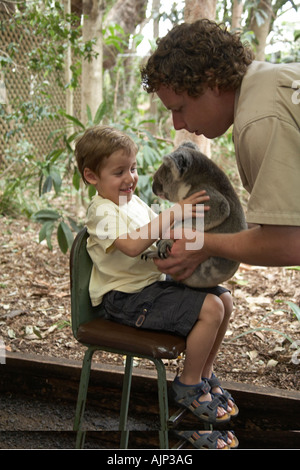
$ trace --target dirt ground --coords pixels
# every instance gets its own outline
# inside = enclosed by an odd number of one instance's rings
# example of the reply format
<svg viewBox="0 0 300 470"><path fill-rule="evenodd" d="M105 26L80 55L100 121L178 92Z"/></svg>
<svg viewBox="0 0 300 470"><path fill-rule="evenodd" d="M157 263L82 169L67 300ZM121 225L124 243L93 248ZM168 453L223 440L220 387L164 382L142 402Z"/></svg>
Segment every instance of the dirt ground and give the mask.
<svg viewBox="0 0 300 470"><path fill-rule="evenodd" d="M69 255L62 254L55 241L53 251L49 251L46 245L38 243L39 226L24 218L15 219L0 217L0 230L2 235L0 259L1 266L0 279L0 340L8 351L82 360L84 350L75 340L72 334L70 322L69 265ZM233 279L225 285L231 289L234 300L234 309L230 325L216 362L215 369L220 378L229 381L254 384L292 390L300 390L300 348L300 323L286 302L292 302L299 306L300 302L300 271L295 269L253 267L242 264ZM124 358L106 353L95 355L97 361L121 365ZM182 358L169 363L170 370L175 370L182 365ZM151 364L144 361L136 361L136 367L152 368Z"/></svg>

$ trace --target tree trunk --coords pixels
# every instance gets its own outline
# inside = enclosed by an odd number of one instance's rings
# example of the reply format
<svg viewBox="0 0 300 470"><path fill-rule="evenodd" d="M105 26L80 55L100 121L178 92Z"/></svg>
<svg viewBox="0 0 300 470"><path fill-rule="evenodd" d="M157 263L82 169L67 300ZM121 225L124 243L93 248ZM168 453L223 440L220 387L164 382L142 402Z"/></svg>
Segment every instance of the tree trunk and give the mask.
<svg viewBox="0 0 300 470"><path fill-rule="evenodd" d="M102 75L103 63L102 40L102 24L103 0L83 0L82 6L83 18L83 42L97 38L97 41L94 47L94 49L98 56L90 61L84 60L82 66L82 80L81 119L84 124L87 120L86 109L88 104L91 110L92 116L94 116L98 107L101 103L103 98L102 93Z"/></svg>
<svg viewBox="0 0 300 470"><path fill-rule="evenodd" d="M72 77L72 70L71 72L72 59L71 48L70 43L68 43L68 47L66 52L65 65L65 80L66 84L70 84ZM73 90L70 86L66 90L66 110L67 114L73 116L74 111L73 106ZM71 12L71 0L64 0L64 9L65 15L69 15ZM71 124L71 128L69 130L69 135L73 134L73 127ZM68 22L68 27L70 30L70 25Z"/></svg>
<svg viewBox="0 0 300 470"><path fill-rule="evenodd" d="M184 13L184 21L190 23L202 18L206 18L211 20L215 19L216 12L216 8L217 0L186 0L185 8Z"/></svg>
<svg viewBox="0 0 300 470"><path fill-rule="evenodd" d="M261 0L256 8L252 10L252 13L250 25L251 30L254 32L256 39L258 43L256 47L256 60L264 61L265 57L265 49L267 37L270 31L271 19L273 15L271 0Z"/></svg>
<svg viewBox="0 0 300 470"><path fill-rule="evenodd" d="M206 18L211 20L215 20L216 12L216 8L217 0L186 0L185 8L184 13L184 18L185 22L190 23L202 18ZM200 150L209 157L211 156L210 140L202 135L198 136L194 134L192 134L185 130L181 130L176 132L175 139L175 146L177 146L182 142L186 140L190 140L197 144Z"/></svg>
<svg viewBox="0 0 300 470"><path fill-rule="evenodd" d="M116 24L122 28L125 34L129 35L134 33L136 26L142 22L145 17L148 0L118 0L114 6L112 7L107 16L103 25L104 28ZM104 45L103 54L103 65L104 69L108 69L114 66L116 62L116 58L118 54L118 50L113 46L108 46Z"/></svg>
<svg viewBox="0 0 300 470"><path fill-rule="evenodd" d="M243 0L233 0L232 9L232 17L231 26L232 30L241 30L241 19L243 11Z"/></svg>
<svg viewBox="0 0 300 470"><path fill-rule="evenodd" d="M152 8L153 26L153 37L158 39L159 35L159 18L160 0L153 0L152 4ZM151 116L157 116L157 100L151 99L150 102L150 112ZM148 127L149 127L150 132L154 135L156 131L156 122L151 122Z"/></svg>

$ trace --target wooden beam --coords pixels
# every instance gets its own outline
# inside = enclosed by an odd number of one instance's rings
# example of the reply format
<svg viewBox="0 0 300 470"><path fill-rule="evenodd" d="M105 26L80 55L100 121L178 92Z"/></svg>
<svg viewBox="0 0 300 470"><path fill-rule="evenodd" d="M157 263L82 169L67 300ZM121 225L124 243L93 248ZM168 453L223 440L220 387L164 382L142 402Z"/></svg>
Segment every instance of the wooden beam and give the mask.
<svg viewBox="0 0 300 470"><path fill-rule="evenodd" d="M232 382L225 382L223 386L232 393L240 410L239 416L230 422L230 428L234 430L238 436L243 448L300 448L300 392ZM7 392L18 394L33 395L51 400L52 398L76 402L81 368L81 362L58 358L28 355L21 353L7 353L6 364L0 365L0 392ZM109 410L113 413L119 412L123 372L123 367L95 363L92 368L90 380L87 405L97 405L101 417L101 409ZM139 420L145 420L156 431L158 424L157 383L155 371L135 368L132 383L132 388L129 415ZM180 423L180 429L200 429L199 421L190 412L186 412ZM170 415L178 409L170 402ZM169 386L173 378L172 374L167 374ZM136 436L138 443L142 436Z"/></svg>

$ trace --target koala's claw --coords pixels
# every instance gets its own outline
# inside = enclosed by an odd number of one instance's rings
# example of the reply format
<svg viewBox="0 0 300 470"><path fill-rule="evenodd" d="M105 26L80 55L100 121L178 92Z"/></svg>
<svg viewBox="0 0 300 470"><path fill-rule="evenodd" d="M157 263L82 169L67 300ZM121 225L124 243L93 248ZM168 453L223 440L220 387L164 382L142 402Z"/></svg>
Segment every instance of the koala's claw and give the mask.
<svg viewBox="0 0 300 470"><path fill-rule="evenodd" d="M155 251L149 250L141 254L141 259L145 260L146 262L149 259L156 258L160 257L159 256L157 252Z"/></svg>
<svg viewBox="0 0 300 470"><path fill-rule="evenodd" d="M164 259L168 258L169 254L170 254L173 243L173 241L169 240L161 240L157 243L158 249L158 254L159 258Z"/></svg>
<svg viewBox="0 0 300 470"><path fill-rule="evenodd" d="M152 250L148 250L141 254L141 259L145 260L146 261L149 259L157 258L164 259L168 258L169 254L170 254L173 243L173 241L171 240L159 240L157 243L157 251Z"/></svg>

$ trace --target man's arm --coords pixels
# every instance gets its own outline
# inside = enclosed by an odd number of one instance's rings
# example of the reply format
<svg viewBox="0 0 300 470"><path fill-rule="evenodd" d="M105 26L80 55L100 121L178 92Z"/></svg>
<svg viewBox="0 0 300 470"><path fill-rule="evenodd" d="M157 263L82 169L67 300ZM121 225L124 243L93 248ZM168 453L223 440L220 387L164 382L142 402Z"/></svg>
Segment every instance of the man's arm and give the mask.
<svg viewBox="0 0 300 470"><path fill-rule="evenodd" d="M191 275L197 266L213 255L253 265L268 266L285 266L300 265L300 227L262 225L238 233L228 234L204 233L204 247L200 250L185 250L186 239L176 240L172 247L171 253L168 259L164 260L153 260L160 270L175 277L178 281L183 280Z"/></svg>

